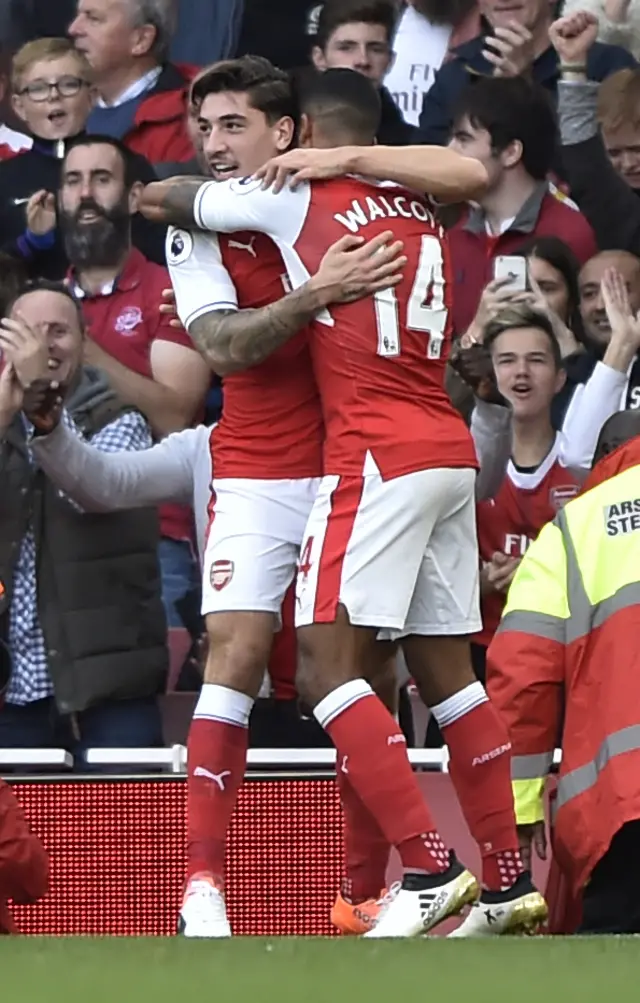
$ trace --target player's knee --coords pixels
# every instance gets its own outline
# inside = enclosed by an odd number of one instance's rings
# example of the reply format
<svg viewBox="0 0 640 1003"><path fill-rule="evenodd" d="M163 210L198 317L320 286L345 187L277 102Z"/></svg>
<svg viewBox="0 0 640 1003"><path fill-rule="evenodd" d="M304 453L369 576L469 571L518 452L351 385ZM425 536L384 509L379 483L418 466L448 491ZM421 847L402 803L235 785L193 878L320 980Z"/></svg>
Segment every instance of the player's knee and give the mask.
<svg viewBox="0 0 640 1003"><path fill-rule="evenodd" d="M225 617L224 623L217 613L207 618L207 631L209 643L209 649L204 678L205 683L219 685L238 690L252 697L256 697L261 687L268 662L273 638L272 628L260 623L252 624L244 618Z"/></svg>

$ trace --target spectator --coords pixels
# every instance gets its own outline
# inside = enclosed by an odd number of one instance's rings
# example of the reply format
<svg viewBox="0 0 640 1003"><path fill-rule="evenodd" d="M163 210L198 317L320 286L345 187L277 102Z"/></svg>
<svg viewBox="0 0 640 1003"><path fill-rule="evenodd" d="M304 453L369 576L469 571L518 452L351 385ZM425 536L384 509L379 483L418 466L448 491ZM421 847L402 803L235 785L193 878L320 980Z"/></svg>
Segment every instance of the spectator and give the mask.
<svg viewBox="0 0 640 1003"><path fill-rule="evenodd" d="M377 137L378 142L384 145L403 145L408 143L411 137L411 130L404 120L383 81L393 59L392 45L397 17L397 5L391 0L328 0L321 9L312 57L315 68L321 71L332 68L346 68L358 71L373 81L379 90L381 101L381 122Z"/></svg>
<svg viewBox="0 0 640 1003"><path fill-rule="evenodd" d="M598 86L587 78L581 67L586 64L597 35L598 25L593 16L579 12L554 23L549 35L562 63L573 67L563 73L559 88L559 105L563 161L573 195L593 227L601 249L620 249L636 254L640 253L640 204L634 191L613 167L599 133L596 113Z"/></svg>
<svg viewBox="0 0 640 1003"><path fill-rule="evenodd" d="M461 334L471 324L484 287L493 277L495 258L517 253L527 235L538 237L559 233L581 261L587 260L596 250L595 240L588 224L575 207L546 181L556 146L556 123L549 100L543 89L522 79L483 79L469 86L461 96L454 114L455 124L450 146L461 153L481 161L489 173L490 183L488 191L478 199L478 205L469 209L449 233L456 284L453 312L455 330Z"/></svg>
<svg viewBox="0 0 640 1003"><path fill-rule="evenodd" d="M433 84L436 73L444 62L451 58L457 48L477 36L481 28L477 0L409 0L400 18L394 39L394 60L385 80L386 85L407 122L413 126L417 126L426 93Z"/></svg>
<svg viewBox="0 0 640 1003"><path fill-rule="evenodd" d="M597 115L603 138L611 163L619 174L634 191L640 194L640 69L625 69L611 76L600 86L598 98Z"/></svg>
<svg viewBox="0 0 640 1003"><path fill-rule="evenodd" d="M583 356L581 372L577 366L573 374L573 383L562 391L555 404L556 423L562 422L566 443L566 462L570 467L588 469L591 465L598 436L604 423L611 415L624 408L640 409L640 328L635 318L640 308L640 260L625 252L602 252L586 264L580 276L581 309L587 353Z"/></svg>
<svg viewBox="0 0 640 1003"><path fill-rule="evenodd" d="M482 0L481 9L491 30L458 49L456 57L439 71L434 84L425 97L418 132L419 141L428 144L447 143L457 100L471 78L489 75L511 76L526 74L543 86L555 97L560 72L557 54L549 43L549 32L556 6L555 0L524 0L515 7L505 4L503 0ZM622 48L596 43L589 54L587 70L589 80L600 81L621 68L636 65L633 56Z"/></svg>
<svg viewBox="0 0 640 1003"><path fill-rule="evenodd" d="M46 895L49 889L49 859L41 841L31 830L11 789L4 781L0 780L0 935L14 934L18 931L8 906L8 899L19 905L34 904Z"/></svg>
<svg viewBox="0 0 640 1003"><path fill-rule="evenodd" d="M87 124L87 131L122 139L132 150L144 156L151 162L190 160L193 150L185 125L189 83L192 72L168 63L168 52L177 12L176 0L91 0L79 0L77 16L70 25L69 32L79 52L84 54L91 67L98 98Z"/></svg>
<svg viewBox="0 0 640 1003"><path fill-rule="evenodd" d="M640 57L640 5L637 0L565 0L562 11L565 16L576 12L589 12L597 18L599 26L598 39L602 42L621 46L631 51L636 58Z"/></svg>
<svg viewBox="0 0 640 1003"><path fill-rule="evenodd" d="M5 252L27 263L31 275L60 280L65 274L68 264L61 241L52 234L35 233L29 226L46 194L58 190L61 158L70 140L82 134L93 102L90 67L68 39L46 38L27 44L14 57L12 72L13 101L16 112L26 123L35 140L33 148L10 161L0 165L0 232ZM134 242L152 259L164 262L164 231L137 215L134 224ZM156 178L150 165L142 156L135 156L136 178L145 183ZM53 200L50 196L48 205L53 208Z"/></svg>
<svg viewBox="0 0 640 1003"><path fill-rule="evenodd" d="M584 354L584 335L580 311L579 277L580 265L576 257L568 246L556 236L533 237L518 249L517 256L523 256L527 264L527 281L528 293L514 292L507 279L492 280L484 289L477 312L465 336L469 343L481 340L484 327L499 314L504 307L514 302L528 301L538 309L546 312L554 327L566 371L568 364Z"/></svg>
<svg viewBox="0 0 640 1003"><path fill-rule="evenodd" d="M553 428L551 418L552 401L565 381L560 352L553 325L547 315L526 305L505 307L487 326L484 332L484 343L491 353L499 389L513 409L513 436L511 457L503 483L494 498L480 503L478 507L478 536L482 563L481 582L483 632L475 638L476 666L483 665L487 648L499 623L509 585L526 550L542 528L579 489L579 482L563 464L560 436Z"/></svg>
<svg viewBox="0 0 640 1003"><path fill-rule="evenodd" d="M62 183L59 195L60 225L71 268L69 277L74 291L80 299L89 334L85 342L85 362L102 369L123 402L143 412L157 438L190 426L201 410L210 380L209 369L182 328L176 328L160 312L163 290L171 285L167 270L147 261L131 244L130 215L136 210L141 187L133 178L130 151L117 140L93 136L78 140L69 150L62 166ZM161 539L160 550L164 595L170 627L182 625L173 605L195 584L195 564L192 552L192 515L189 509L164 508L161 512Z"/></svg>
<svg viewBox="0 0 640 1003"><path fill-rule="evenodd" d="M4 586L0 602L0 635L10 649L12 670L4 708L0 713L0 747L43 747L64 745L80 755L89 746L150 746L162 744L161 724L156 695L162 688L167 673L166 624L161 601L157 556L158 528L152 509L98 517L85 514L58 491L40 470L33 468L29 447L30 433L39 429L38 388L56 378L64 404L63 421L76 433L105 451L145 449L152 443L149 428L141 414L119 403L100 372L82 367L83 329L79 306L64 285L40 283L21 293L0 325L0 345L5 363L0 380L0 579Z"/></svg>

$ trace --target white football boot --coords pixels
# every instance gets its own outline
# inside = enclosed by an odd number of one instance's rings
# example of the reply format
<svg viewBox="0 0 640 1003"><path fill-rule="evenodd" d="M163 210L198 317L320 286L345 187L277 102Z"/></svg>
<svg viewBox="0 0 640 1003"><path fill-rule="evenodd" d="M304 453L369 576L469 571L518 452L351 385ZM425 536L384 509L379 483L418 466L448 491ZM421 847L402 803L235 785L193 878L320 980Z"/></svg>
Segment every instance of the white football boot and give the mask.
<svg viewBox="0 0 640 1003"><path fill-rule="evenodd" d="M187 884L179 919L179 933L188 938L230 938L232 934L227 915L224 895L211 876L204 874L197 874Z"/></svg>
<svg viewBox="0 0 640 1003"><path fill-rule="evenodd" d="M530 873L525 871L510 889L504 892L491 892L483 890L466 917L459 927L448 936L454 938L479 938L509 935L532 935L538 933L548 918L548 910L545 900L532 883Z"/></svg>
<svg viewBox="0 0 640 1003"><path fill-rule="evenodd" d="M436 874L406 873L395 895L390 895L384 905L373 928L364 934L364 938L408 938L424 935L448 918L459 914L464 907L477 899L480 889L477 879L457 861L455 855L451 853L451 862L447 871Z"/></svg>

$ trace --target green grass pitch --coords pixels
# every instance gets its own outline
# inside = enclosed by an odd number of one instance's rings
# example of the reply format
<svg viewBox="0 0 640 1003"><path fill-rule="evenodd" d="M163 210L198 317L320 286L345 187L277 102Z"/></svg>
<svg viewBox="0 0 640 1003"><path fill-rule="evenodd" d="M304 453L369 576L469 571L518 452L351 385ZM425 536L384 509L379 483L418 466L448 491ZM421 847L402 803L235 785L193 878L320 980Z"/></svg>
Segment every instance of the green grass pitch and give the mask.
<svg viewBox="0 0 640 1003"><path fill-rule="evenodd" d="M352 939L301 939L239 938L225 942L137 939L54 939L2 938L0 945L0 1000L4 1003L240 1003L455 1003L624 1003L640 1003L640 938L543 938L456 942L439 939L373 943Z"/></svg>

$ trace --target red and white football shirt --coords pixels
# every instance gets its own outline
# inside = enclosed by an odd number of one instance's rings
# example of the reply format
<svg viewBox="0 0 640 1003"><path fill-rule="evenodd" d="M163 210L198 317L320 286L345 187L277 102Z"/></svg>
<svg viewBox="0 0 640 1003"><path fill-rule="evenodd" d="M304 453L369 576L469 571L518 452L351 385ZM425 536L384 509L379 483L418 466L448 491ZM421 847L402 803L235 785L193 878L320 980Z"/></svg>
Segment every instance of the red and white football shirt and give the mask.
<svg viewBox="0 0 640 1003"><path fill-rule="evenodd" d="M564 504L579 493L580 485L572 473L559 462L559 435L546 458L534 472L522 472L510 461L501 487L495 498L479 503L477 507L477 524L480 555L482 562L489 562L495 552L500 552L510 557L521 558L546 524L553 519ZM483 632L473 638L476 643L488 646L498 626L507 596L501 593L493 593L482 598Z"/></svg>
<svg viewBox="0 0 640 1003"><path fill-rule="evenodd" d="M194 213L196 225L212 231L258 230L272 237L282 253L292 287L298 288L316 271L328 247L349 232L369 239L389 229L402 241L409 261L401 284L360 302L331 308L318 316L311 340L313 364L322 403L326 431L325 474L362 475L368 455L372 457L384 480L431 467L476 467L475 452L469 432L444 389L444 374L450 339L450 269L446 239L423 201L402 187L350 178L307 184L275 194L251 178L203 185L196 198Z"/></svg>
<svg viewBox="0 0 640 1003"><path fill-rule="evenodd" d="M303 330L261 364L225 377L223 381L224 402L222 418L212 435L216 479L300 479L321 476L324 430L320 402L311 364L307 330ZM240 232L218 238L215 234L171 229L167 239L167 259L179 314L185 328L204 315L215 311L259 308L278 301L290 288L281 254L274 242L263 234Z"/></svg>

